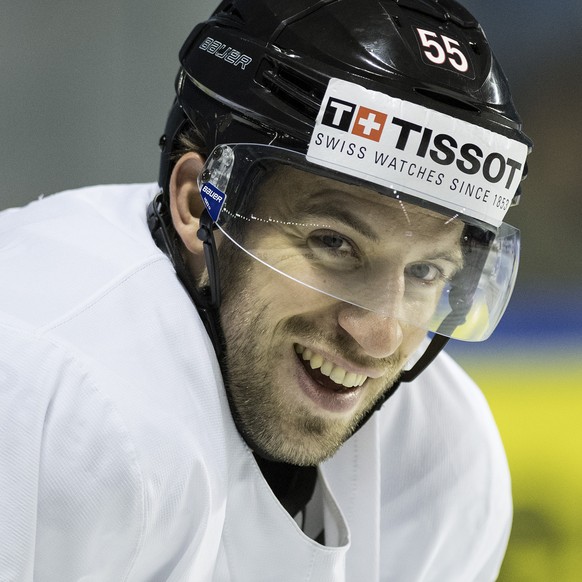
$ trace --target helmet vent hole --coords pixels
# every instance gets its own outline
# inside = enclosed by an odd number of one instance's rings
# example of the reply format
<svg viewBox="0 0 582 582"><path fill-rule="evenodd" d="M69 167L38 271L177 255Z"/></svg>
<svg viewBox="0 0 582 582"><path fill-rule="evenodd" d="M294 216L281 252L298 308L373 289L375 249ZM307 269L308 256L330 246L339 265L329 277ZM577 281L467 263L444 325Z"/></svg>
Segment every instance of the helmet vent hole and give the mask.
<svg viewBox="0 0 582 582"><path fill-rule="evenodd" d="M311 119L315 119L325 92L325 86L297 70L277 61L266 59L259 75L259 82L276 97L286 105Z"/></svg>

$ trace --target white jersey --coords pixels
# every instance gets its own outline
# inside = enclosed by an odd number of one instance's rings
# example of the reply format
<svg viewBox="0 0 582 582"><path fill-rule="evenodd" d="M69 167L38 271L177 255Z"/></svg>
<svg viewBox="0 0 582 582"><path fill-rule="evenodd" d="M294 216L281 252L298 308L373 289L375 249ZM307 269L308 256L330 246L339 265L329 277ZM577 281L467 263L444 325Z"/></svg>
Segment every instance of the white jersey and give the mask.
<svg viewBox="0 0 582 582"><path fill-rule="evenodd" d="M193 582L330 581L461 582L495 580L506 546L511 522L510 480L504 452L493 420L482 393L449 357L442 354L414 383L406 384L318 471L327 544L321 545L306 535L276 499L232 421L213 348L196 311L166 256L157 249L146 226L146 206L157 191L154 185L96 187L62 193L0 215L0 582L74 582Z"/></svg>

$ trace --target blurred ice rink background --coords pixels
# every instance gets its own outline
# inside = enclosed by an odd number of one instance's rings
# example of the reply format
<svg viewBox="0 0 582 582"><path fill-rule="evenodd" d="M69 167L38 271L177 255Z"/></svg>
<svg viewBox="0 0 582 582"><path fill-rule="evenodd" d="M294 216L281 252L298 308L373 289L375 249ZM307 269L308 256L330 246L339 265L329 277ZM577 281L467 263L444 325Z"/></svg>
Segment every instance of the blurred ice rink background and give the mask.
<svg viewBox="0 0 582 582"><path fill-rule="evenodd" d="M580 197L582 167L582 1L560 0L552 3L539 0L467 0L463 3L479 18L511 82L516 103L535 145L520 207L510 210L507 221L523 230L522 266L514 297L500 329L484 345L451 345L450 350L479 382L496 415L512 468L515 500L514 529L500 581L577 581L582 579L582 387L582 205ZM3 0L0 24L0 210L64 189L98 183L155 181L158 175L158 142L172 98L178 50L195 23L209 15L216 2L178 0L174 2L55 0L49 3Z"/></svg>

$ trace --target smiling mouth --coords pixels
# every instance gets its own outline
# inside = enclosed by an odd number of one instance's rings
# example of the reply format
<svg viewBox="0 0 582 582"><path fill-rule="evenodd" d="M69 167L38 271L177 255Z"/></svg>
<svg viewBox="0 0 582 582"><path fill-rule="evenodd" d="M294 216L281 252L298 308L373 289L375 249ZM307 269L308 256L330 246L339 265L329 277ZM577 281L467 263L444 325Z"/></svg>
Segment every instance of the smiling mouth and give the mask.
<svg viewBox="0 0 582 582"><path fill-rule="evenodd" d="M318 353L313 351L298 344L295 344L295 351L298 355L310 376L318 383L326 388L339 392L361 387L369 377L365 375L350 372L328 360Z"/></svg>

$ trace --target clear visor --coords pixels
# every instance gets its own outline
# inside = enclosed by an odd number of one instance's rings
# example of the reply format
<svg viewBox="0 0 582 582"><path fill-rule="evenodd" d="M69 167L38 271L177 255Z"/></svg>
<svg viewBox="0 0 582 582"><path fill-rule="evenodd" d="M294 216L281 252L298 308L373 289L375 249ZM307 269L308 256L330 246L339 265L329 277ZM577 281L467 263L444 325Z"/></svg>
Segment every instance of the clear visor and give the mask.
<svg viewBox="0 0 582 582"><path fill-rule="evenodd" d="M490 336L506 308L514 284L519 258L519 230L506 224L495 227L476 222L396 190L380 187L307 162L304 155L277 147L252 144L219 145L209 157L199 180L200 191L206 208L220 230L245 252L271 269L300 284L330 297L428 331L467 341L481 341Z"/></svg>

